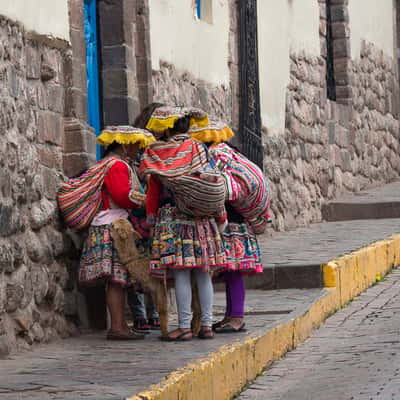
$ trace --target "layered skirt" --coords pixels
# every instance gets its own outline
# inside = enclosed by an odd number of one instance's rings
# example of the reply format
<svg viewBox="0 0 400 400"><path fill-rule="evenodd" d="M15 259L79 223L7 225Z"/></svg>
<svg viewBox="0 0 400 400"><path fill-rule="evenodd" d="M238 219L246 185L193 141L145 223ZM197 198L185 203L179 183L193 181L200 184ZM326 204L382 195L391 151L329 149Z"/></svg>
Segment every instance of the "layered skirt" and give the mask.
<svg viewBox="0 0 400 400"><path fill-rule="evenodd" d="M124 287L129 286L130 282L128 270L120 263L117 252L113 245L113 241L111 235L111 225L101 225L99 226L91 226L83 248L80 262L79 275L79 283L85 285L96 285L104 283L106 281L120 284Z"/></svg>
<svg viewBox="0 0 400 400"><path fill-rule="evenodd" d="M205 271L223 270L226 266L226 257L225 248L215 220L210 217L195 217L189 216L181 212L174 206L167 204L159 209L154 231L151 254L150 267L151 274L156 277L164 278L169 270L200 268Z"/></svg>
<svg viewBox="0 0 400 400"><path fill-rule="evenodd" d="M261 273L263 270L263 266L261 262L261 253L256 236L251 226L245 222L240 223L230 222L224 231L222 237L226 255L226 265L225 269L228 271L239 271L244 274L257 273Z"/></svg>

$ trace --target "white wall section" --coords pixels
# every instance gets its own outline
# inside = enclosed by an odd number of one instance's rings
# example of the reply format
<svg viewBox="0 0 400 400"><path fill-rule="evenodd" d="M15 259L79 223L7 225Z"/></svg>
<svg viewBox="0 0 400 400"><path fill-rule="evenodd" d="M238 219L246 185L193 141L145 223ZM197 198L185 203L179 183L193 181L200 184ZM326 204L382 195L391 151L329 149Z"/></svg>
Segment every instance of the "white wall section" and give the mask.
<svg viewBox="0 0 400 400"><path fill-rule="evenodd" d="M39 34L47 35L70 41L69 30L68 0L0 0L0 14L23 24L28 31L34 31Z"/></svg>
<svg viewBox="0 0 400 400"><path fill-rule="evenodd" d="M285 126L285 103L286 89L289 82L290 53L303 51L310 55L320 56L319 19L319 8L318 1L312 0L263 0L258 2L258 31L259 53L261 112L262 124L273 134L283 134Z"/></svg>
<svg viewBox="0 0 400 400"><path fill-rule="evenodd" d="M165 61L172 64L181 71L187 71L197 77L215 85L223 84L228 85L230 77L228 62L229 40L229 30L230 24L228 0L214 0L212 8L212 23L195 19L191 0L149 0L151 49L152 66L153 70L159 70L160 61Z"/></svg>
<svg viewBox="0 0 400 400"><path fill-rule="evenodd" d="M349 12L350 26L351 50L352 58L355 59L360 57L361 44L363 39L374 44L388 55L393 57L394 46L393 5L392 0L350 0L348 6Z"/></svg>

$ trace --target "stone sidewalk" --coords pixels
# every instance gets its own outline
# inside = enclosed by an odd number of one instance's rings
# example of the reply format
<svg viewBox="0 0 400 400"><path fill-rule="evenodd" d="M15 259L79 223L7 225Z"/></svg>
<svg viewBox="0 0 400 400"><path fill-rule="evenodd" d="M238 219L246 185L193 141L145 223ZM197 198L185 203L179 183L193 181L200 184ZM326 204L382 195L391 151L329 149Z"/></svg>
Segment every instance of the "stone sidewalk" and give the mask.
<svg viewBox="0 0 400 400"><path fill-rule="evenodd" d="M48 400L52 399L75 400L87 399L94 400L121 400L163 380L169 373L218 349L223 345L245 338L247 333L218 335L214 340L203 340L195 339L189 342L169 343L159 341L155 332L143 341L133 342L111 342L104 340L105 333L85 335L50 344L38 346L32 351L14 356L0 362L0 400L30 399L35 400ZM300 290L293 289L278 291L249 291L247 295L247 314L246 321L249 332L266 331L296 316L309 306L324 293L324 289ZM224 293L216 293L215 314L222 314L224 309Z"/></svg>
<svg viewBox="0 0 400 400"><path fill-rule="evenodd" d="M400 270L394 270L384 281L364 292L347 307L326 320L325 324L307 340L271 367L239 396L239 400L394 400L400 399L400 340L399 336L400 318Z"/></svg>

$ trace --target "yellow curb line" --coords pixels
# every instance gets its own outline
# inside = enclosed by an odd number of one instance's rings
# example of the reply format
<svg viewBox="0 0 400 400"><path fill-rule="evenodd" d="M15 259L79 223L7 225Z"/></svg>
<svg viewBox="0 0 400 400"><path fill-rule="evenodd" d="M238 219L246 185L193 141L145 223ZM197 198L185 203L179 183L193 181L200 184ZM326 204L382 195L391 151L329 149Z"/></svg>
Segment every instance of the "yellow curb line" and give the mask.
<svg viewBox="0 0 400 400"><path fill-rule="evenodd" d="M400 235L395 235L387 239L376 242L369 246L338 258L321 266L324 285L328 293L313 303L311 307L301 315L283 324L277 326L260 336L249 336L243 341L226 345L208 356L173 372L162 382L129 398L128 400L224 400L230 399L243 388L245 384L255 379L260 372L306 339L330 315L336 311L377 281L394 267L400 264Z"/></svg>

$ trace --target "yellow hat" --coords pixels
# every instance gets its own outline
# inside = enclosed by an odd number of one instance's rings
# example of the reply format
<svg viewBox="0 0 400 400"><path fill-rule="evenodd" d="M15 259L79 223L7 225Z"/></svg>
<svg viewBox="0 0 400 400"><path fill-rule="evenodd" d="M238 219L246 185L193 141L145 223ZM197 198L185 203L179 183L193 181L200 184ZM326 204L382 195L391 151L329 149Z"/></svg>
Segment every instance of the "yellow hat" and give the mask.
<svg viewBox="0 0 400 400"><path fill-rule="evenodd" d="M200 109L191 107L169 106L162 106L154 110L146 126L146 129L155 132L161 133L168 129L172 128L177 120L186 116L190 116L190 126L195 125L200 127L207 126L209 122L208 116L205 112Z"/></svg>
<svg viewBox="0 0 400 400"><path fill-rule="evenodd" d="M136 128L131 126L125 125L120 125L118 126L107 126L101 133L97 138L97 142L102 146L109 145L114 142L121 144L132 144L139 143L140 148L144 148L148 146L156 140L154 136L148 131L144 129Z"/></svg>
<svg viewBox="0 0 400 400"><path fill-rule="evenodd" d="M204 127L200 127L195 125L190 128L188 133L192 138L205 143L209 143L218 144L228 140L234 136L234 132L232 130L228 125L221 121L210 121L208 125Z"/></svg>

